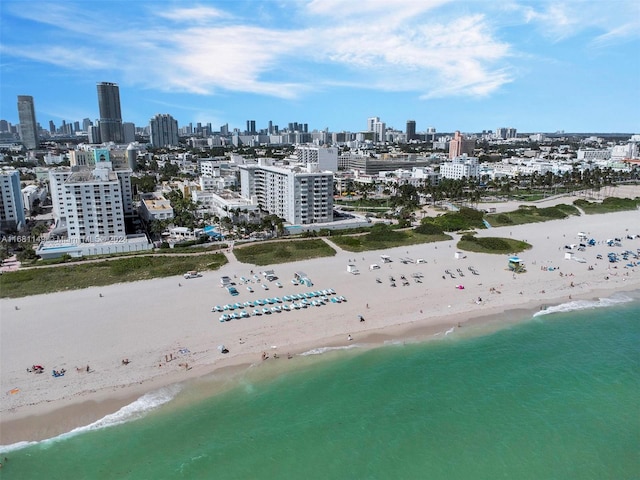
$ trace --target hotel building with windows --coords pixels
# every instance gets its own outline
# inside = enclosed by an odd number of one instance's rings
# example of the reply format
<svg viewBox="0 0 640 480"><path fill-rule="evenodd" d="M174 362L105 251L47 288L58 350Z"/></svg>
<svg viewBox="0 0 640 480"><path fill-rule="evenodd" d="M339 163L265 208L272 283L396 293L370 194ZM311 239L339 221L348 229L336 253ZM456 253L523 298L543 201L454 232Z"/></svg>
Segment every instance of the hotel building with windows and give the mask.
<svg viewBox="0 0 640 480"><path fill-rule="evenodd" d="M241 192L243 197L254 199L255 203L270 214L276 215L291 224L309 224L333 222L333 172L319 171L311 164L306 168L295 167L291 168L269 165L267 161L261 160L257 165L239 165L240 174Z"/></svg>

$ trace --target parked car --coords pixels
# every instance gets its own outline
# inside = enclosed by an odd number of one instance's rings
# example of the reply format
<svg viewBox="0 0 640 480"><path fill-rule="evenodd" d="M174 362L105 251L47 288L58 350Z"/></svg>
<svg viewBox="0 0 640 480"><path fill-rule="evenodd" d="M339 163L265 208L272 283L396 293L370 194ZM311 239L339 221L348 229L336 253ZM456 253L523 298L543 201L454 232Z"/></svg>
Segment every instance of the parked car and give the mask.
<svg viewBox="0 0 640 480"><path fill-rule="evenodd" d="M182 276L186 279L188 279L202 277L202 276L203 275L196 271L188 271Z"/></svg>

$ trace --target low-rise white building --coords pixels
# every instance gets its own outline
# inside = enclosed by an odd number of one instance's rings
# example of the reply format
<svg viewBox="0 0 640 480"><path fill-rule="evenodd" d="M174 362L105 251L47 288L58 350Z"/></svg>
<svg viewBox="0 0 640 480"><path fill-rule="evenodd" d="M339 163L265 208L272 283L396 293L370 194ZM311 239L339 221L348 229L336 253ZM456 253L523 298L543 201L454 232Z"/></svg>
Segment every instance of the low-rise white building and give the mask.
<svg viewBox="0 0 640 480"><path fill-rule="evenodd" d="M611 156L611 151L607 149L578 149L577 152L577 160L582 161L608 160Z"/></svg>
<svg viewBox="0 0 640 480"><path fill-rule="evenodd" d="M201 211L205 211L219 217L230 217L239 211L241 216L246 216L247 222L252 213L259 214L260 210L259 205L254 200L245 198L237 193L229 190L222 190L217 192L207 191L192 191L191 197L192 201L199 204Z"/></svg>
<svg viewBox="0 0 640 480"><path fill-rule="evenodd" d="M170 203L160 192L154 192L150 193L144 193L140 195L139 215L147 222L154 220L165 220L173 218L174 212Z"/></svg>
<svg viewBox="0 0 640 480"><path fill-rule="evenodd" d="M23 203L25 210L29 212L34 209L34 204L36 200L42 205L45 201L47 197L47 189L36 185L28 185L22 189Z"/></svg>
<svg viewBox="0 0 640 480"><path fill-rule="evenodd" d="M145 234L135 234L116 238L106 239L100 238L93 242L79 241L76 239L56 240L42 241L34 252L39 256L44 259L58 258L64 255L68 255L75 258L79 257L95 255L103 255L147 251L153 249L153 245L148 239Z"/></svg>
<svg viewBox="0 0 640 480"><path fill-rule="evenodd" d="M443 163L440 168L440 173L441 177L451 179L474 178L478 177L478 157L470 157L463 155L453 158L452 161Z"/></svg>

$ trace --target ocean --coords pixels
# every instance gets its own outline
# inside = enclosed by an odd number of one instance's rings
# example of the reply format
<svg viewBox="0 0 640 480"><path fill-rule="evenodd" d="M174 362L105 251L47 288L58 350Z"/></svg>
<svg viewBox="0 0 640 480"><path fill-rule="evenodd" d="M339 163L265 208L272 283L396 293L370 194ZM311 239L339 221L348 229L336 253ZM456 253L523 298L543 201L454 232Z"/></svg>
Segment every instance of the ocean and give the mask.
<svg viewBox="0 0 640 480"><path fill-rule="evenodd" d="M0 456L9 458L0 472L1 479L365 479L640 479L640 302L637 297L615 296L609 299L570 302L522 318L497 331L443 334L427 342L390 344L373 349L317 350L291 360L279 359L247 372L218 394L210 395L215 386L208 380L170 387L148 394L131 405L93 425L50 440L0 448Z"/></svg>

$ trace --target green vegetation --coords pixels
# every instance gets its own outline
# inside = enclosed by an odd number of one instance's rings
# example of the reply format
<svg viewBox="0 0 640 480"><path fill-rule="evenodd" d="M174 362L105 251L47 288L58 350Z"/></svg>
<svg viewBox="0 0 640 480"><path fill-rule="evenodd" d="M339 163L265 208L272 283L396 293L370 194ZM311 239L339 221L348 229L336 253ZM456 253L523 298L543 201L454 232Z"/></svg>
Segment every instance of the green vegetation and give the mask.
<svg viewBox="0 0 640 480"><path fill-rule="evenodd" d="M538 208L534 206L524 205L520 206L517 210L503 213L486 215L486 218L490 225L495 227L513 225L517 225L566 218L571 215L579 215L578 209L573 206L564 204L560 204L552 207Z"/></svg>
<svg viewBox="0 0 640 480"><path fill-rule="evenodd" d="M359 252L371 250L378 250L407 245L412 245L449 240L453 238L439 231L439 233L418 233L417 229L411 230L396 230L389 226L384 224L375 224L368 233L354 236L340 235L332 235L331 240L345 250L353 252Z"/></svg>
<svg viewBox="0 0 640 480"><path fill-rule="evenodd" d="M457 248L461 250L480 253L503 254L517 253L531 248L531 245L523 241L508 238L492 237L485 237L479 238L472 235L463 235L461 239L457 244Z"/></svg>
<svg viewBox="0 0 640 480"><path fill-rule="evenodd" d="M631 199L627 198L607 197L600 203L583 200L580 199L572 202L578 207L584 210L585 213L590 214L595 214L621 211L636 210L640 205L640 198Z"/></svg>
<svg viewBox="0 0 640 480"><path fill-rule="evenodd" d="M267 265L291 262L320 257L327 257L334 256L337 252L321 239L306 240L279 241L262 243L235 248L234 253L238 261L262 266Z"/></svg>
<svg viewBox="0 0 640 480"><path fill-rule="evenodd" d="M483 213L477 210L465 207L462 207L459 211L446 213L435 217L426 217L421 221L422 225L432 225L441 229L441 231L453 231L468 230L476 228L481 229L486 228L483 222Z"/></svg>
<svg viewBox="0 0 640 480"><path fill-rule="evenodd" d="M355 209L361 209L369 207L376 209L381 209L389 208L389 204L390 202L388 198L381 199L369 198L360 198L354 199L335 199L333 204L343 207L351 207Z"/></svg>
<svg viewBox="0 0 640 480"><path fill-rule="evenodd" d="M6 272L0 275L0 298L13 298L52 292L77 289L93 286L102 286L122 282L127 282L179 275L191 270L201 271L218 269L227 262L226 257L220 253L202 255L166 256L159 257L149 256L141 256L104 261L44 268L25 269L14 272Z"/></svg>

